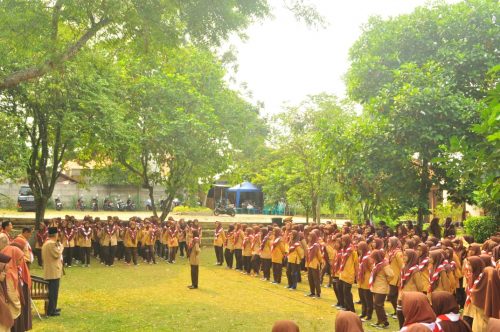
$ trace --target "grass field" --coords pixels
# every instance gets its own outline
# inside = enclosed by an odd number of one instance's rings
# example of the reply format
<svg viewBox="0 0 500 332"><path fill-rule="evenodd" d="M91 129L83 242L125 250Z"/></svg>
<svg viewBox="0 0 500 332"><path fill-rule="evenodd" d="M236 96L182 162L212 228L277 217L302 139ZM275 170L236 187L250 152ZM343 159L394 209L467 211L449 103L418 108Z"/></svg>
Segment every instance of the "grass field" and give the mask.
<svg viewBox="0 0 500 332"><path fill-rule="evenodd" d="M203 248L201 260L199 290L189 290L186 286L190 284L190 269L185 259L179 259L175 265L166 264L163 260L156 265L141 264L137 267L127 266L118 261L113 268L104 267L93 260L90 268L74 267L66 269L66 274L62 279L58 306L62 309L62 316L40 320L33 317L33 331L270 331L274 321L281 319L291 319L298 323L302 331L333 331L336 310L330 306L335 300L332 289L323 288L322 299L317 300L304 297L308 289L306 277L295 292L284 289L284 285L277 286L223 267L215 266L213 248ZM390 332L398 330L396 320L391 320ZM36 275L41 275L41 270L35 267L31 272ZM43 303L37 302L38 309L43 308ZM379 331L373 328L365 328L366 331ZM357 289L352 289L357 300ZM355 307L360 313L360 305Z"/></svg>

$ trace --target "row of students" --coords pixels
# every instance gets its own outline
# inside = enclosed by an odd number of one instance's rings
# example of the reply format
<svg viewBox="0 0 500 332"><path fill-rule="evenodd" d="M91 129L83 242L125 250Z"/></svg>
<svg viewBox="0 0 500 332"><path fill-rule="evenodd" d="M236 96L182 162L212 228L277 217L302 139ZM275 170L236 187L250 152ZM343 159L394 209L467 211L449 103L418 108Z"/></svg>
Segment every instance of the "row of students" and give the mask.
<svg viewBox="0 0 500 332"><path fill-rule="evenodd" d="M182 219L177 221L170 217L166 222L160 222L158 218L153 217L142 220L136 217L130 218L128 222L121 221L116 217L108 217L106 221L101 221L98 217L94 219L87 215L81 222L71 216L67 216L63 219L57 217L46 224L41 224L40 228L35 235L35 253L38 259L38 264L42 266L41 248L47 237L47 231L49 227L58 227L58 236L65 249L64 262L65 267L71 267L76 259L86 267L90 266L90 259L92 254L100 259L101 264L112 267L115 261L124 259L126 264L139 265L139 255L145 263L156 264L157 257L165 259L169 263L175 263L178 251L180 248L180 256L185 258L189 243L193 237L194 230L200 235L202 230L198 220L186 222Z"/></svg>
<svg viewBox="0 0 500 332"><path fill-rule="evenodd" d="M485 265L477 267L481 272L488 266L497 266L500 238L493 237L481 245L473 243L469 244L464 239L455 237L440 239L430 236L424 240L410 231L400 238L393 236L385 238L371 226L362 227L347 225L340 229L331 224L311 227L289 223L283 228L251 226L237 224L229 226L227 233L217 222L215 239L217 264L221 265L220 254L225 245L225 256L228 267L232 269L233 255L236 260L236 269L248 274L253 272L257 277L261 268L264 274L264 280L269 280L269 266L264 263L267 257L271 258L273 273L273 283L281 283L282 268L286 266L288 284L287 288L295 289L301 277L300 270L306 270L311 293L306 295L317 299L321 294L322 275L329 275L338 303L333 306L346 311L355 312L352 294L352 286L357 283L361 307L360 319L365 322L370 321L374 311L377 320L370 325L384 330L389 327L389 322L384 307L385 299L389 301L393 309L392 317L398 320L401 329L405 323L405 316L402 304L405 293L418 292L431 297L433 293L445 291L454 297L460 307L464 309L464 318L470 326L474 326L480 332L489 317L500 318L500 313L493 313L472 309L464 294L470 294L472 285L478 277L471 274L469 259L475 264L478 259ZM238 250L242 250L241 266ZM498 274L489 282L494 284Z"/></svg>

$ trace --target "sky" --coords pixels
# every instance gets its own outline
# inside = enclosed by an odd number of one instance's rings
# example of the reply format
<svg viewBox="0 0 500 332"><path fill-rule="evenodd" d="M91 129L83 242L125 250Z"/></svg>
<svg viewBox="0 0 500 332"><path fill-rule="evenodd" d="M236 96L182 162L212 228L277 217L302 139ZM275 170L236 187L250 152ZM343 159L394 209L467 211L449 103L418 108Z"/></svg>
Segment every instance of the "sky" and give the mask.
<svg viewBox="0 0 500 332"><path fill-rule="evenodd" d="M264 102L263 116L280 112L284 104L296 104L305 99L307 95L325 92L342 97L346 94L343 78L349 67L348 56L349 49L361 34L363 24L367 22L370 16L378 15L384 18L412 12L414 8L426 4L427 0L309 0L328 21L328 25L325 29L308 27L305 23L297 21L292 13L283 6L284 0L270 0L274 17L251 25L246 31L248 38L245 42L235 38L230 42L237 50L238 70L235 75L236 82L234 88L246 85L252 96L248 98L253 102ZM457 1L449 0L448 3Z"/></svg>

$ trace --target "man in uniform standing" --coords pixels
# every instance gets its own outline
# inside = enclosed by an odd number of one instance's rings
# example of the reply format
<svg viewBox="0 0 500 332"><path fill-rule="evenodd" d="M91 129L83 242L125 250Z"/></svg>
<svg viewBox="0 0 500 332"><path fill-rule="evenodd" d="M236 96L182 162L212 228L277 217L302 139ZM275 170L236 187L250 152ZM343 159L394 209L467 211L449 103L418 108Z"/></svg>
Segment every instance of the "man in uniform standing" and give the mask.
<svg viewBox="0 0 500 332"><path fill-rule="evenodd" d="M48 312L48 316L60 316L60 309L57 309L57 304L60 279L63 273L63 267L62 258L64 247L58 240L57 235L58 235L58 231L56 227L50 227L48 230L48 238L42 247L42 256L44 275L44 279L48 281L49 295Z"/></svg>

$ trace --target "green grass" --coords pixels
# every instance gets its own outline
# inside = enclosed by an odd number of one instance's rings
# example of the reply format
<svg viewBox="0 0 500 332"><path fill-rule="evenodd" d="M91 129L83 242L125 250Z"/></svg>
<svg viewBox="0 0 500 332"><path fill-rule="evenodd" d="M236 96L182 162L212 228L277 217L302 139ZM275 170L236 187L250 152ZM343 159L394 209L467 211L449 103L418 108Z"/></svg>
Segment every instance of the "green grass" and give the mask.
<svg viewBox="0 0 500 332"><path fill-rule="evenodd" d="M171 266L163 261L156 265L141 264L137 267L127 266L118 261L113 268L107 268L92 260L91 268L74 267L66 269L66 274L62 279L58 305L62 310L62 316L40 320L34 317L33 322L34 331L231 331L270 331L274 321L282 319L291 319L299 324L301 331L333 331L336 310L330 306L335 300L332 289L323 288L322 299L314 300L303 296L308 290L306 277L295 293L284 289L284 285L276 286L256 278L243 275L238 272L213 265L215 259L212 248L203 248L201 260L199 290L189 290L186 286L190 284L190 269L185 259L178 259L177 264ZM391 320L390 331L398 330L396 320ZM41 275L41 270L35 267L31 272L36 275ZM357 300L357 289L353 288L353 294ZM365 331L379 331L375 329L365 327ZM36 302L39 309L43 308L42 302ZM360 313L360 306L356 305L356 310Z"/></svg>

